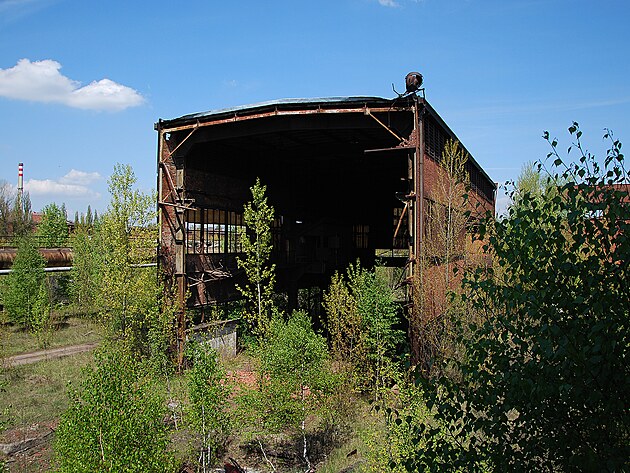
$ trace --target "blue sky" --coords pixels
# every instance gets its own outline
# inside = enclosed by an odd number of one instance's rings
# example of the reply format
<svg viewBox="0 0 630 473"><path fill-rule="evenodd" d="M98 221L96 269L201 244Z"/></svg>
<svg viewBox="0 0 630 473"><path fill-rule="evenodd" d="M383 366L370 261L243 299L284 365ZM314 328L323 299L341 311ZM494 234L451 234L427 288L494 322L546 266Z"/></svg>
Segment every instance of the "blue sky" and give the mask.
<svg viewBox="0 0 630 473"><path fill-rule="evenodd" d="M116 162L132 164L143 191L155 186L157 135L152 126L160 118L174 118L185 114L283 98L345 96L393 97L392 84L402 91L405 73L416 70L424 74L427 99L496 182L515 179L525 161L545 158L548 148L540 135L548 129L566 149L570 142L566 129L574 119L581 124L587 146L598 155L604 153L603 130L607 126L626 144L630 135L630 2L626 0L476 0L194 1L176 1L0 0L0 179L15 185L18 162L25 162L25 182L36 211L49 202L66 203L71 216L89 205L103 212L108 204L107 180Z"/></svg>

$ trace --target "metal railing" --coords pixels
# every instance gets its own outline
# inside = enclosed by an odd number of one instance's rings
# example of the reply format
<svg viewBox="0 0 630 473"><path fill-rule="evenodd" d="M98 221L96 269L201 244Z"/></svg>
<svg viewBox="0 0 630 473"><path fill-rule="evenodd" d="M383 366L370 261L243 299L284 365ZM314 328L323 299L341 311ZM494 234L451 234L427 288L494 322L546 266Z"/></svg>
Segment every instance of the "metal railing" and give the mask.
<svg viewBox="0 0 630 473"><path fill-rule="evenodd" d="M48 248L52 249L57 248L72 248L72 237L69 235L63 245L50 245L50 237L47 237L35 235L31 235L29 238L33 240L38 248ZM0 235L0 248L17 248L19 241L22 237L13 235ZM157 245L157 241L151 241L151 246L145 246L141 248L145 248L154 250ZM131 236L130 241L138 241L146 238L142 236Z"/></svg>
<svg viewBox="0 0 630 473"><path fill-rule="evenodd" d="M70 238L67 239L64 245L50 246L48 243L50 242L50 238L36 235L31 235L30 237L35 243L37 247L44 248L66 248L70 247ZM21 237L13 235L0 235L0 248L16 248Z"/></svg>

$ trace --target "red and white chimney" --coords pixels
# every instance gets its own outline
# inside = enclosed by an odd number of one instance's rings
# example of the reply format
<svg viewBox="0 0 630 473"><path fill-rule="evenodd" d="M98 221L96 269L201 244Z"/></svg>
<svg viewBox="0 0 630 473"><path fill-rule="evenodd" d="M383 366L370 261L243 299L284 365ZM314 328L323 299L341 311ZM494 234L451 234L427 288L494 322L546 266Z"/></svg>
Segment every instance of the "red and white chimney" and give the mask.
<svg viewBox="0 0 630 473"><path fill-rule="evenodd" d="M23 194L23 163L19 163L18 166L18 183L17 187L18 191L18 194L21 195Z"/></svg>
<svg viewBox="0 0 630 473"><path fill-rule="evenodd" d="M23 190L23 163L19 163L18 166L18 191L22 192Z"/></svg>

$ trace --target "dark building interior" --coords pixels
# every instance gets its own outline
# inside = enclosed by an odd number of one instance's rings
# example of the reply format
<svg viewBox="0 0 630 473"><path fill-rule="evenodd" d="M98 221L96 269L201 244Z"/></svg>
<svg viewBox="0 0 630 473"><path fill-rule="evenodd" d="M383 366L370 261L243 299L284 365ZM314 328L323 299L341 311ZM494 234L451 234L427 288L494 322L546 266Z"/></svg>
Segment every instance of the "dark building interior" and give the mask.
<svg viewBox="0 0 630 473"><path fill-rule="evenodd" d="M186 116L156 123L160 141L158 153L161 225L160 265L179 279L180 290L189 290L188 307L238 298L234 285L243 275L235 261L242 249L240 240L245 228L242 216L243 206L251 197L249 189L258 177L266 187L269 203L275 208L273 261L277 268L277 289L288 293L291 301L299 287L327 286L333 273L359 258L365 266L373 264L377 255L383 257L388 265L406 267L416 243L414 221L419 221L417 199L427 199L423 193L447 139L456 137L426 101L409 97L401 100L355 97L335 99L288 100ZM493 208L495 185L471 157L468 167L473 189ZM419 179L417 156L421 156L425 173ZM406 201L410 203L408 212L404 210Z"/></svg>

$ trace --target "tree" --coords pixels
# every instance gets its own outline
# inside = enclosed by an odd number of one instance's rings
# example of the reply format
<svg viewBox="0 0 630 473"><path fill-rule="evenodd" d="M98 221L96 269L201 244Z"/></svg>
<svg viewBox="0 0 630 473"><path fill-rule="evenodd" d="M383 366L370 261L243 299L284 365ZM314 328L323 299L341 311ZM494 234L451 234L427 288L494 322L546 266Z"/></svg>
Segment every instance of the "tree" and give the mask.
<svg viewBox="0 0 630 473"><path fill-rule="evenodd" d="M94 217L92 213L91 207L92 206L88 205L85 220L85 225L87 225L89 227L93 226L95 222L95 221Z"/></svg>
<svg viewBox="0 0 630 473"><path fill-rule="evenodd" d="M504 220L489 219L480 227L482 237L486 236L501 271L479 270L467 275L465 283L470 290L470 302L481 318L472 324L470 332L461 332L461 341L467 348L466 357L452 360L461 378L442 378L424 384L437 424L417 427L416 438L428 447L408 464L409 471L450 469L500 471L620 471L628 469L630 424L630 368L627 362L630 352L628 322L630 318L630 292L628 268L630 211L628 177L620 142L605 134L612 144L601 162L583 148L580 129L575 122L569 129L575 143L568 150L578 150L578 163L566 164L557 151L557 140L550 138L553 180L562 183L556 192L546 193L539 200L524 193L520 204L510 208Z"/></svg>
<svg viewBox="0 0 630 473"><path fill-rule="evenodd" d="M311 462L308 451L307 424L317 418L326 418L327 410L338 379L331 370L325 338L314 332L310 318L305 312L295 311L286 322L278 317L272 319L266 338L259 343L260 366L257 388L249 391L241 397L241 404L249 425L254 429L253 435L266 459L270 463L263 447L262 438L265 434L286 430L301 437L301 454L306 466L306 471L311 471Z"/></svg>
<svg viewBox="0 0 630 473"><path fill-rule="evenodd" d="M552 175L546 171L542 163L527 162L522 167L511 194L511 206L530 205L532 200L538 204L542 203L544 199L552 199L554 195L558 193L558 188L563 184L561 175Z"/></svg>
<svg viewBox="0 0 630 473"><path fill-rule="evenodd" d="M51 301L51 291L49 278L44 278L44 280L40 286L34 303L30 320L30 329L38 337L38 344L42 347L47 347L50 341L51 329L52 328L50 323L52 306Z"/></svg>
<svg viewBox="0 0 630 473"><path fill-rule="evenodd" d="M0 235L11 235L19 237L28 235L33 232L34 226L32 219L31 204L29 193L23 193L20 197L6 181L0 181Z"/></svg>
<svg viewBox="0 0 630 473"><path fill-rule="evenodd" d="M147 330L147 313L156 310L157 300L157 278L153 269L133 267L134 265L149 262L153 255L154 243L156 239L156 228L148 225L154 220L154 197L133 189L136 179L132 169L129 165L116 164L109 181L110 203L107 211L98 226L98 238L102 261L102 270L98 302L103 314L109 321L112 329L133 339L133 346L142 347Z"/></svg>
<svg viewBox="0 0 630 473"><path fill-rule="evenodd" d="M10 223L12 234L17 237L24 237L30 235L33 231L35 227L32 218L32 213L30 197L28 192L24 192L22 195L18 194L13 201L13 207L11 213L11 218Z"/></svg>
<svg viewBox="0 0 630 473"><path fill-rule="evenodd" d="M377 274L375 270L369 271L358 263L349 265L345 278L337 274L333 276L331 285L323 298L328 317L327 328L331 338L334 356L351 367L360 386L371 390L377 399L384 388L395 376L397 363L396 350L403 339L403 332L395 327L399 323L398 308L393 299L392 292L384 278Z"/></svg>
<svg viewBox="0 0 630 473"><path fill-rule="evenodd" d="M129 347L122 343L99 350L95 355L95 365L85 369L85 377L79 388L70 392L70 405L62 417L56 433L55 448L55 459L60 472L98 471L107 472L171 472L174 465L168 450L168 434L167 427L163 420L167 414L166 406L162 395L141 364L137 361Z"/></svg>
<svg viewBox="0 0 630 473"><path fill-rule="evenodd" d="M365 357L361 370L372 389L376 400L380 398L381 394L396 376L398 370L397 363L396 349L403 339L403 332L395 327L399 323L398 308L393 299L392 292L385 280L377 275L375 271L362 271L357 265L355 274L350 273L350 282L357 297L357 309L362 321L361 326Z"/></svg>
<svg viewBox="0 0 630 473"><path fill-rule="evenodd" d="M73 263L71 274L70 292L73 302L82 314L92 314L98 311L98 299L101 289L101 284L104 264L101 240L102 235L98 227L88 227L79 223L71 238L71 244L73 251Z"/></svg>
<svg viewBox="0 0 630 473"><path fill-rule="evenodd" d="M271 316L273 288L275 281L275 265L269 262L272 248L272 241L271 226L274 216L274 208L269 205L265 193L267 188L257 179L255 185L250 188L252 195L252 200L244 205L244 219L247 229L247 233L242 239L245 258L238 258L238 266L245 271L247 282L242 286L236 286L245 299L246 307L243 317L252 334L262 336L266 332Z"/></svg>
<svg viewBox="0 0 630 473"><path fill-rule="evenodd" d="M134 188L136 179L131 166L116 164L109 180L110 202L107 211L102 217L98 217L95 211L91 226L84 221L77 228L72 240L73 250L73 266L71 292L75 304L83 313L99 313L114 338L126 338L137 354L148 357L154 368L162 374L170 368L167 351L172 334L172 305L169 300L169 294L163 294L159 287L155 268L146 265L154 261L157 236L157 228L154 223L155 213L154 209L155 195L142 193ZM91 211L88 206L88 217Z"/></svg>
<svg viewBox="0 0 630 473"><path fill-rule="evenodd" d="M343 273L335 272L328 288L323 294L323 304L327 317L324 323L330 338L331 354L335 360L351 370L357 368L360 364L359 360L363 357L363 349L361 320L354 292ZM347 274L354 274L354 266L350 265Z"/></svg>
<svg viewBox="0 0 630 473"><path fill-rule="evenodd" d="M42 210L42 219L37 232L40 239L40 245L45 247L54 248L67 246L68 234L67 213L63 204L60 208L56 203L52 203L45 206Z"/></svg>
<svg viewBox="0 0 630 473"><path fill-rule="evenodd" d="M225 374L220 364L216 350L212 349L208 343L189 344L187 348L187 357L192 365L187 374L187 379L190 404L189 415L191 422L201 439L199 462L204 473L217 460L220 452L225 446L230 428L229 417L227 410L229 391L225 383Z"/></svg>
<svg viewBox="0 0 630 473"><path fill-rule="evenodd" d="M0 183L0 235L4 236L9 235L10 231L11 211L13 199L13 192L11 186L6 181L2 180Z"/></svg>
<svg viewBox="0 0 630 473"><path fill-rule="evenodd" d="M534 199L541 201L543 196L547 190L541 170L541 164L528 161L522 165L520 173L516 181L513 196L514 204L517 204L523 200L526 196L530 199Z"/></svg>
<svg viewBox="0 0 630 473"><path fill-rule="evenodd" d="M42 288L46 283L46 278L44 270L46 262L39 252L33 238L25 238L19 240L15 259L10 272L6 277L3 294L4 306L10 320L24 328L30 330L35 330L41 317L35 317L42 314L36 311L36 306L40 308L47 302L42 300L47 291L42 292Z"/></svg>
<svg viewBox="0 0 630 473"><path fill-rule="evenodd" d="M419 261L413 282L413 304L410 320L412 355L413 362L419 365L425 376L431 376L438 365L434 360L453 350L452 341L453 325L457 318L464 315L458 308L455 296L461 293L461 277L457 278L457 272L464 269L469 262L468 257L472 250L467 237L468 216L472 206L468 198L470 186L466 165L469 156L456 141L450 140L445 144L440 163L440 170L435 181L433 191L426 205L425 233Z"/></svg>
<svg viewBox="0 0 630 473"><path fill-rule="evenodd" d="M70 294L74 304L83 314L93 314L98 312L98 299L101 292L101 283L104 270L104 263L103 254L105 246L103 240L106 235L101 229L100 223L92 217L91 208L88 204L87 213L87 218L83 213L75 215L75 228L70 240L73 251L73 263L71 275Z"/></svg>

